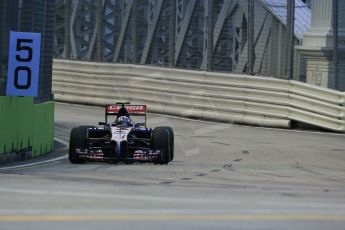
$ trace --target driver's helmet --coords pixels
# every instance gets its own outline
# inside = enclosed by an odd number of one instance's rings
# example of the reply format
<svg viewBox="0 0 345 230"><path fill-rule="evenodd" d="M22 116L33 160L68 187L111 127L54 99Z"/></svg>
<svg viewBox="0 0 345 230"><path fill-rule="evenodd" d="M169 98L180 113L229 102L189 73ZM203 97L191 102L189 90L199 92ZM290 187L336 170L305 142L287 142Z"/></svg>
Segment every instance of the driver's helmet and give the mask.
<svg viewBox="0 0 345 230"><path fill-rule="evenodd" d="M117 125L128 127L132 125L131 124L130 119L126 116L120 116L117 120Z"/></svg>

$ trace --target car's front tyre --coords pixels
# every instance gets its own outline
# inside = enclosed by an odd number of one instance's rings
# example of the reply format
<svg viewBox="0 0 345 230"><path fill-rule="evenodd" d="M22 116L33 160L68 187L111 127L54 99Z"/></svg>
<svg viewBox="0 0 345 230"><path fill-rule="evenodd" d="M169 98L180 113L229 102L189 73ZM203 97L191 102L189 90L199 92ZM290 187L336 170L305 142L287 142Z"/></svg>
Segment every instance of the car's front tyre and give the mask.
<svg viewBox="0 0 345 230"><path fill-rule="evenodd" d="M88 128L92 128L94 126L80 126L72 129L70 136L69 153L69 161L73 164L80 164L85 162L84 160L79 158L78 154L76 153L76 149L79 148L86 148L87 146L87 130Z"/></svg>
<svg viewBox="0 0 345 230"><path fill-rule="evenodd" d="M158 127L153 130L152 137L152 146L154 150L160 150L161 152L161 158L159 162L158 163L164 164L168 164L173 159L174 155L174 134L172 128L168 127Z"/></svg>

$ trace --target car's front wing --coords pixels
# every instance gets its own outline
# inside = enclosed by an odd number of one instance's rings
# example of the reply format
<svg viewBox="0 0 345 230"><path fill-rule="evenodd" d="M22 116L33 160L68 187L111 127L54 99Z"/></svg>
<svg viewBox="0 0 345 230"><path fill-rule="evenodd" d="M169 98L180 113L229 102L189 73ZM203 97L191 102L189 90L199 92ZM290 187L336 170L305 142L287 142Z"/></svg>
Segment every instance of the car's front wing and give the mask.
<svg viewBox="0 0 345 230"><path fill-rule="evenodd" d="M120 160L126 161L157 162L162 158L162 155L160 150L137 150L132 154L127 154L124 156L117 156L104 152L101 148L99 149L84 149L78 148L77 147L76 152L77 153L79 158L81 159L93 161L122 161Z"/></svg>

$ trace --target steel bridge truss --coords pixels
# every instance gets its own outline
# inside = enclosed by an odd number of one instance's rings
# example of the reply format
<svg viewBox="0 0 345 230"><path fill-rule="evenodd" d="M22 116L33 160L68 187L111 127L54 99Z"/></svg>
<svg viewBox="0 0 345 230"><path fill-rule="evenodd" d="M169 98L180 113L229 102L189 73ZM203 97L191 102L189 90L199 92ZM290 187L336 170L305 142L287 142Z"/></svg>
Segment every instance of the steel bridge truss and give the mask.
<svg viewBox="0 0 345 230"><path fill-rule="evenodd" d="M56 0L56 9L55 55L59 58L139 64L150 64L191 69L226 71L240 73L245 72L247 67L248 17L248 8L247 1L242 0ZM263 10L265 17L256 20L254 38L255 44L253 69L256 74L269 74L270 70L265 65L267 59L271 32L272 16Z"/></svg>

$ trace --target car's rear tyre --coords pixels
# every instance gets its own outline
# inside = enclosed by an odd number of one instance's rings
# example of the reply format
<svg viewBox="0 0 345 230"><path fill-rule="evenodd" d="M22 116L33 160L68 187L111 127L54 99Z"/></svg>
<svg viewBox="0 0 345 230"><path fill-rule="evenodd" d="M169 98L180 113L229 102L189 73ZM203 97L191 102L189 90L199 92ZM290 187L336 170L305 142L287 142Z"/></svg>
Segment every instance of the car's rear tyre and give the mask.
<svg viewBox="0 0 345 230"><path fill-rule="evenodd" d="M69 161L73 164L80 164L85 162L84 160L79 158L78 154L76 152L76 148L86 148L87 146L87 139L86 141L87 135L87 129L89 128L93 128L93 126L80 126L72 129L70 136L69 153Z"/></svg>
<svg viewBox="0 0 345 230"><path fill-rule="evenodd" d="M160 150L161 152L161 158L159 162L156 163L167 164L173 159L174 155L174 134L172 128L168 127L158 127L153 130L152 137L152 146L154 150Z"/></svg>

